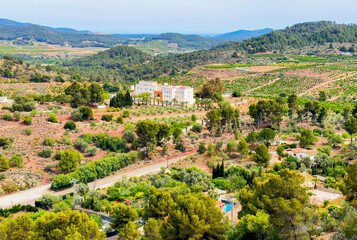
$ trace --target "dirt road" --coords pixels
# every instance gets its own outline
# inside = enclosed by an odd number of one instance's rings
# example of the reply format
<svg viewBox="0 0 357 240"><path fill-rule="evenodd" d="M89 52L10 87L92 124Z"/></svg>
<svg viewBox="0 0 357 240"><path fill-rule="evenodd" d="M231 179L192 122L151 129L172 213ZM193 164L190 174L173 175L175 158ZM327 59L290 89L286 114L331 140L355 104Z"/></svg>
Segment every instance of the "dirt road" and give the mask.
<svg viewBox="0 0 357 240"><path fill-rule="evenodd" d="M14 193L1 197L0 198L0 208L10 208L15 205L20 204L29 204L34 205L35 201L40 198L43 194L50 193L57 195L62 195L73 192L73 188L69 188L61 191L56 192L50 191L50 184L45 185L34 188L27 190ZM129 171L120 171L114 175L112 175L102 179L98 179L97 181L89 183L88 185L90 189L99 188L103 188L114 185L114 183L121 179L125 174L127 177L140 176L153 172L157 172L161 170L161 167L166 167L168 162L164 161L162 162L156 163L137 169ZM183 159L188 155L180 157L174 158L169 160L169 165L177 162Z"/></svg>

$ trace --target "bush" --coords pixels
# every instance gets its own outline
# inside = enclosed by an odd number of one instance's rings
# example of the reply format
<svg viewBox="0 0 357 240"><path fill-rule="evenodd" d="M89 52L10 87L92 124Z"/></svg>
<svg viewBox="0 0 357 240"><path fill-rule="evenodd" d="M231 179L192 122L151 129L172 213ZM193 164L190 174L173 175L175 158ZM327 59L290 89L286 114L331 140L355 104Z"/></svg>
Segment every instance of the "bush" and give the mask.
<svg viewBox="0 0 357 240"><path fill-rule="evenodd" d="M202 124L198 123L194 123L191 129L191 131L198 133L200 133L201 132L203 128Z"/></svg>
<svg viewBox="0 0 357 240"><path fill-rule="evenodd" d="M242 97L242 93L236 90L234 92L233 90L232 97L236 98L237 97Z"/></svg>
<svg viewBox="0 0 357 240"><path fill-rule="evenodd" d="M78 109L74 109L71 113L71 117L73 120L74 121L81 121L82 119L82 114L80 110Z"/></svg>
<svg viewBox="0 0 357 240"><path fill-rule="evenodd" d="M0 171L7 171L5 170L9 169L9 163L8 158L7 160L5 156L0 156Z"/></svg>
<svg viewBox="0 0 357 240"><path fill-rule="evenodd" d="M64 152L63 150L56 150L54 157L55 160L60 160L61 157Z"/></svg>
<svg viewBox="0 0 357 240"><path fill-rule="evenodd" d="M64 124L64 129L73 130L77 129L76 128L76 123L73 121L67 121L65 125Z"/></svg>
<svg viewBox="0 0 357 240"><path fill-rule="evenodd" d="M14 112L13 116L15 120L16 121L20 121L21 117L21 113L16 111L17 112Z"/></svg>
<svg viewBox="0 0 357 240"><path fill-rule="evenodd" d="M10 147L12 142L13 142L13 138L11 137L0 137L0 147L4 147L5 148Z"/></svg>
<svg viewBox="0 0 357 240"><path fill-rule="evenodd" d="M20 168L24 167L23 162L23 160L21 156L19 155L13 155L10 160L10 166L13 167L20 167Z"/></svg>
<svg viewBox="0 0 357 240"><path fill-rule="evenodd" d="M136 134L131 130L125 130L122 137L129 143L131 143L135 140L133 139L136 139Z"/></svg>
<svg viewBox="0 0 357 240"><path fill-rule="evenodd" d="M75 143L74 145L83 152L88 148L88 144L84 139L80 138L78 138Z"/></svg>
<svg viewBox="0 0 357 240"><path fill-rule="evenodd" d="M97 147L93 146L92 147L88 147L85 149L85 153L87 153L91 156L95 156L98 151Z"/></svg>
<svg viewBox="0 0 357 240"><path fill-rule="evenodd" d="M51 113L48 118L47 121L54 123L58 123L57 115L53 113Z"/></svg>
<svg viewBox="0 0 357 240"><path fill-rule="evenodd" d="M194 121L194 123L197 119L197 115L193 114L191 116L191 121Z"/></svg>
<svg viewBox="0 0 357 240"><path fill-rule="evenodd" d="M116 120L117 123L122 124L123 123L123 119L120 115Z"/></svg>
<svg viewBox="0 0 357 240"><path fill-rule="evenodd" d="M57 141L61 144L66 145L73 145L73 142L71 141L69 136L63 136Z"/></svg>
<svg viewBox="0 0 357 240"><path fill-rule="evenodd" d="M78 108L81 113L81 121L89 120L93 120L93 112L91 108L87 106L82 106Z"/></svg>
<svg viewBox="0 0 357 240"><path fill-rule="evenodd" d="M1 118L2 119L6 121L12 121L13 119L13 115L8 113L6 113L2 115Z"/></svg>
<svg viewBox="0 0 357 240"><path fill-rule="evenodd" d="M201 141L198 149L198 153L200 154L204 154L206 151L205 143L203 140L202 143Z"/></svg>
<svg viewBox="0 0 357 240"><path fill-rule="evenodd" d="M48 172L49 172L56 166L55 163L49 163L45 165L44 170Z"/></svg>
<svg viewBox="0 0 357 240"><path fill-rule="evenodd" d="M51 194L44 194L39 200L35 202L35 206L38 207L39 207L45 210L50 210L54 204L60 202L61 199L60 196L56 196Z"/></svg>
<svg viewBox="0 0 357 240"><path fill-rule="evenodd" d="M107 115L103 115L101 119L103 121L109 122L113 120L114 115L113 114L109 114Z"/></svg>
<svg viewBox="0 0 357 240"><path fill-rule="evenodd" d="M52 149L49 147L47 147L45 148L39 152L39 156L43 157L44 158L50 158L52 154Z"/></svg>
<svg viewBox="0 0 357 240"><path fill-rule="evenodd" d="M122 116L124 118L128 118L130 115L130 110L126 109L124 109Z"/></svg>
<svg viewBox="0 0 357 240"><path fill-rule="evenodd" d="M29 127L25 129L24 128L24 133L27 135L31 135L33 131L34 130L30 127Z"/></svg>
<svg viewBox="0 0 357 240"><path fill-rule="evenodd" d="M52 138L45 138L43 142L43 145L48 146L53 146L54 145L56 141Z"/></svg>
<svg viewBox="0 0 357 240"><path fill-rule="evenodd" d="M22 119L25 125L26 124L27 125L31 125L33 121L33 119L29 116L23 116Z"/></svg>

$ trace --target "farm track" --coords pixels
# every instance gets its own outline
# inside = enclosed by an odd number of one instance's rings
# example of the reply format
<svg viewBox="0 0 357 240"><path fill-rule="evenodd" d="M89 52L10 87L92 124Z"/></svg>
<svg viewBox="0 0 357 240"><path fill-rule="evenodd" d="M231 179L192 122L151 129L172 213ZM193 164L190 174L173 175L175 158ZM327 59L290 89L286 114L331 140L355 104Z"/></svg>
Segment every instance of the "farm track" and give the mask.
<svg viewBox="0 0 357 240"><path fill-rule="evenodd" d="M345 78L353 76L357 74L356 72L352 72L351 74L346 75L345 73L337 75L337 76L326 81L316 85L313 87L303 92L298 94L298 96L302 96L323 86L331 83L337 81L345 79Z"/></svg>
<svg viewBox="0 0 357 240"><path fill-rule="evenodd" d="M242 93L246 94L259 89L272 84L279 80L280 79L282 78L277 78L267 83L257 87L244 92Z"/></svg>

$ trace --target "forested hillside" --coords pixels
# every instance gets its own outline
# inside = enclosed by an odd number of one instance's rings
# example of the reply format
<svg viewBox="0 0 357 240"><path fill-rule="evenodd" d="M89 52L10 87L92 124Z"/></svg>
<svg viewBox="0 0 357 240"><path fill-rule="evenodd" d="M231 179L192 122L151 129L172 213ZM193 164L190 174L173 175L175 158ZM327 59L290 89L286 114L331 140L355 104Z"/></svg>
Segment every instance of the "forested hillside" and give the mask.
<svg viewBox="0 0 357 240"><path fill-rule="evenodd" d="M328 43L357 43L357 25L350 25L338 24L326 21L321 21L319 22L308 22L294 25L283 30L277 30L261 36L247 40L241 43L239 42L233 42L220 45L213 48L212 50L221 50L230 51L228 50L242 51L250 53L264 52L278 50L283 51L289 48L300 48L308 46L321 45Z"/></svg>
<svg viewBox="0 0 357 240"><path fill-rule="evenodd" d="M327 43L357 43L357 25L342 25L329 22L323 21L321 22L311 22L294 25L283 30L274 31L265 35L240 42L235 42L225 43L212 48L179 55L162 57L150 57L133 48L124 46L118 47L113 49L114 51L124 51L129 54L124 54L114 55L112 51L108 51L92 56L74 60L63 64L73 70L79 70L85 75L101 75L107 78L116 80L133 81L140 79L147 79L159 77L163 74L175 74L180 71L189 70L196 66L212 63L235 63L237 60L233 53L237 52L241 54L249 54L261 52L276 51L283 52L288 49L297 49L308 46L314 46L323 45ZM140 63L133 60L145 56ZM151 61L145 62L147 60Z"/></svg>

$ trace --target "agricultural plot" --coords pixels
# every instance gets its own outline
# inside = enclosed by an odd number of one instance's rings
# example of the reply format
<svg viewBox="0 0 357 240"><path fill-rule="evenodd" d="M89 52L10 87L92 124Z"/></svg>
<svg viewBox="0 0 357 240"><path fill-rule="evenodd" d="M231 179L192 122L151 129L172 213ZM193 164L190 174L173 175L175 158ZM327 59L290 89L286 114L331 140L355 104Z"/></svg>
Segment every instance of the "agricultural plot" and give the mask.
<svg viewBox="0 0 357 240"><path fill-rule="evenodd" d="M274 80L276 76L267 75L265 76L240 76L236 78L234 78L230 80L225 80L226 91L229 92L237 91L242 92L246 92L261 86L263 86Z"/></svg>
<svg viewBox="0 0 357 240"><path fill-rule="evenodd" d="M342 100L355 100L357 97L357 75L353 75L349 77L345 77L333 82L331 82L322 88L319 88L318 90L322 90L326 92L328 96L333 98L334 99L338 98ZM317 89L313 94L318 94Z"/></svg>
<svg viewBox="0 0 357 240"><path fill-rule="evenodd" d="M267 95L278 96L281 94L291 95L292 94L298 94L304 92L309 89L319 84L324 82L324 79L319 78L305 77L300 77L294 76L292 77L283 77L271 84L258 89L252 92L253 93L261 95Z"/></svg>

